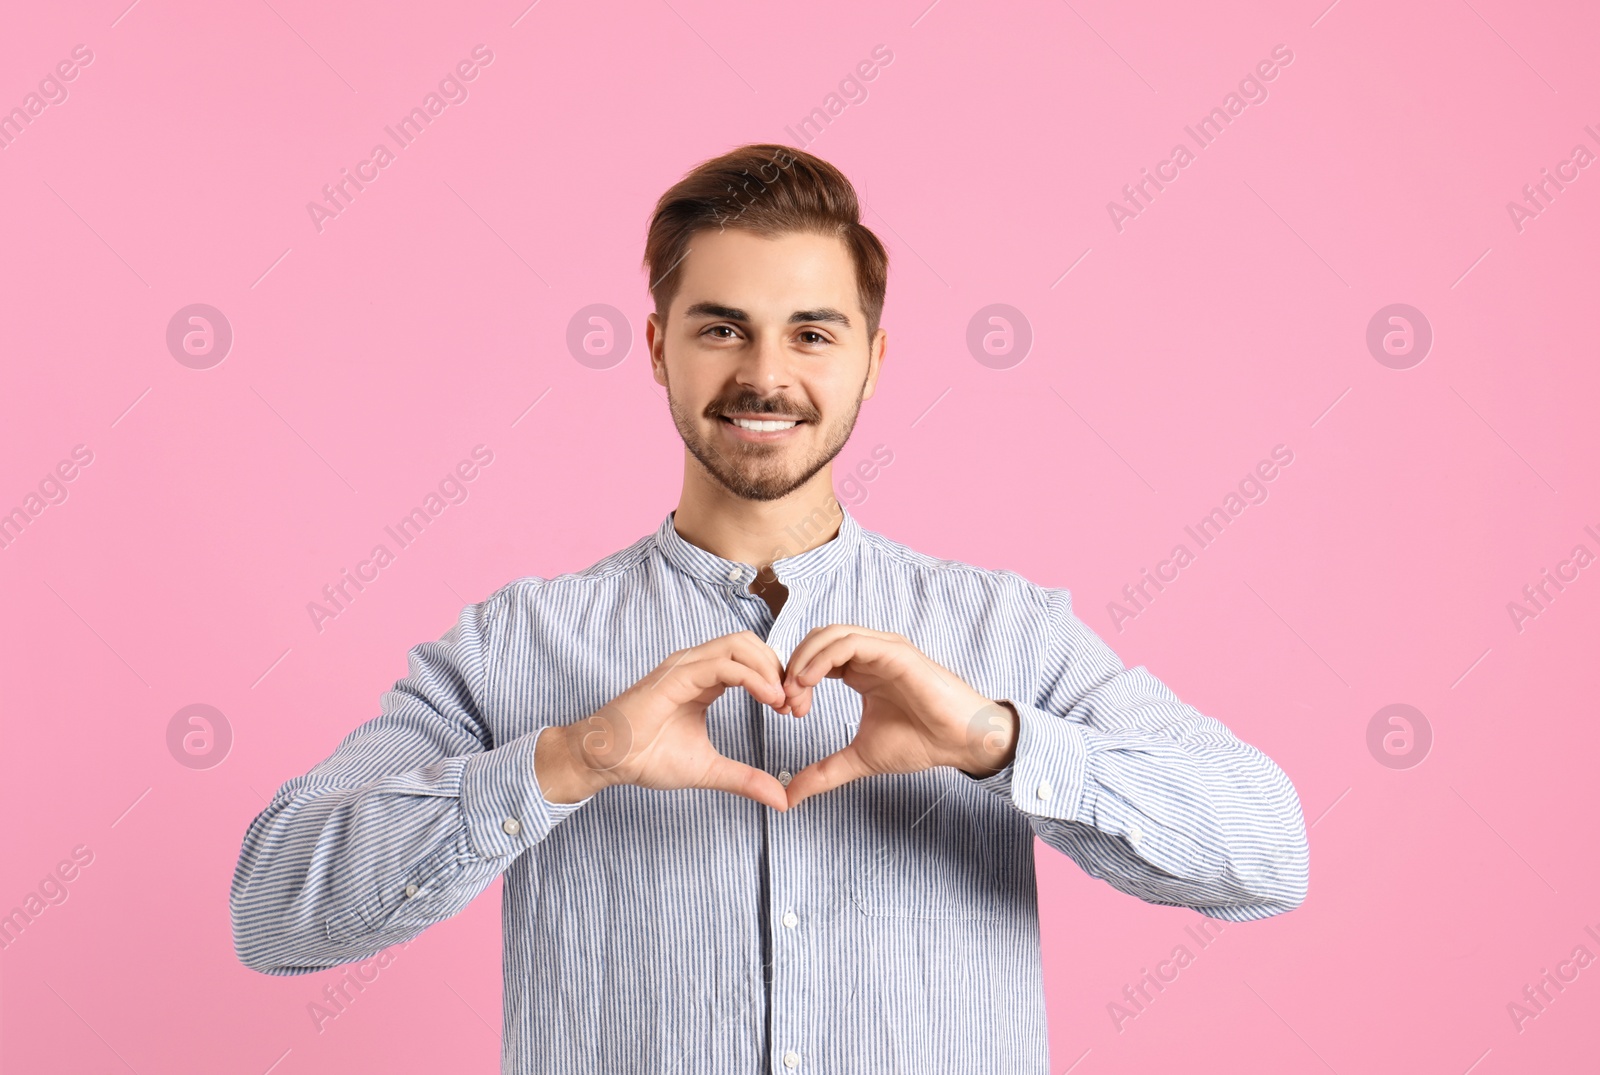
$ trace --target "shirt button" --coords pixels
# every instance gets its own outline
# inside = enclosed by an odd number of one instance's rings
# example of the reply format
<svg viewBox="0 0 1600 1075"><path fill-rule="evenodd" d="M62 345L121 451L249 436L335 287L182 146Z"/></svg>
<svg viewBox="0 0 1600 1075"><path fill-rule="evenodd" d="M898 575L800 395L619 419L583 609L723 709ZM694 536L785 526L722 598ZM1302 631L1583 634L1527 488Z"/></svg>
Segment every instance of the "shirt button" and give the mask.
<svg viewBox="0 0 1600 1075"><path fill-rule="evenodd" d="M512 836L516 836L521 831L521 823L515 818L506 818L502 824L502 828L505 833Z"/></svg>
<svg viewBox="0 0 1600 1075"><path fill-rule="evenodd" d="M791 1069L797 1067L800 1062L799 1054L792 1050L785 1053L783 1060L784 1064Z"/></svg>
<svg viewBox="0 0 1600 1075"><path fill-rule="evenodd" d="M1037 796L1042 800L1049 800L1052 796L1053 790L1049 782L1045 781L1040 784L1037 789Z"/></svg>
<svg viewBox="0 0 1600 1075"><path fill-rule="evenodd" d="M790 782L792 778L792 774L787 770L782 770L777 774L777 778L781 785L787 786Z"/></svg>
<svg viewBox="0 0 1600 1075"><path fill-rule="evenodd" d="M1131 825L1128 831L1128 839L1133 845L1138 845L1142 839L1143 834L1138 825Z"/></svg>
<svg viewBox="0 0 1600 1075"><path fill-rule="evenodd" d="M741 568L736 566L729 569L728 575L729 581L737 581L741 578L742 572Z"/></svg>
<svg viewBox="0 0 1600 1075"><path fill-rule="evenodd" d="M410 898L415 896L419 890L418 886L415 883L406 885L404 892L406 897Z"/></svg>
<svg viewBox="0 0 1600 1075"><path fill-rule="evenodd" d="M798 918L791 909L783 915L782 922L785 927L794 929L798 922Z"/></svg>

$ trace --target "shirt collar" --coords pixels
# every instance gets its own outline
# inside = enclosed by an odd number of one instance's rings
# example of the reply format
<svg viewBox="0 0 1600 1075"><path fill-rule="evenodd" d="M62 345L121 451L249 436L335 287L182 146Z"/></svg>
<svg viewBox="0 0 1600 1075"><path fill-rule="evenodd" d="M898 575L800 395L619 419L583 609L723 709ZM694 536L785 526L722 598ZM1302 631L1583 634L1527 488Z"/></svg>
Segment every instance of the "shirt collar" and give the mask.
<svg viewBox="0 0 1600 1075"><path fill-rule="evenodd" d="M755 566L724 558L689 542L674 528L675 511L668 513L655 535L656 544L670 564L691 576L718 585L746 585L757 576ZM820 545L797 554L775 559L772 566L779 581L783 583L823 576L846 561L855 551L861 537L861 526L843 505L838 504L842 519L836 536ZM781 538L777 553L801 546L811 540L832 521L820 513L813 519L804 519L787 529Z"/></svg>

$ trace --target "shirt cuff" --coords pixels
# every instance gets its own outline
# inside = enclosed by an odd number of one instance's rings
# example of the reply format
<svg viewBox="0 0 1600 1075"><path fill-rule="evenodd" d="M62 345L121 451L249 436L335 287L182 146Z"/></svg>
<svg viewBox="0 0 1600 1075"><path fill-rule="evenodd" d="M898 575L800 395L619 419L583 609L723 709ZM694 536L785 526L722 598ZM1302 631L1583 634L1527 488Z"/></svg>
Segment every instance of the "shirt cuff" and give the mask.
<svg viewBox="0 0 1600 1075"><path fill-rule="evenodd" d="M1026 814L1065 821L1078 821L1082 815L1086 788L1087 748L1083 725L1034 706L1005 700L1017 713L1019 718L1013 759L1006 767L976 782L994 794L1006 799Z"/></svg>
<svg viewBox="0 0 1600 1075"><path fill-rule="evenodd" d="M555 825L593 799L593 795L573 803L552 803L546 799L538 782L534 763L537 738L546 728L538 728L491 750L472 755L464 766L461 787L461 800L471 847L483 859L515 856L545 838Z"/></svg>

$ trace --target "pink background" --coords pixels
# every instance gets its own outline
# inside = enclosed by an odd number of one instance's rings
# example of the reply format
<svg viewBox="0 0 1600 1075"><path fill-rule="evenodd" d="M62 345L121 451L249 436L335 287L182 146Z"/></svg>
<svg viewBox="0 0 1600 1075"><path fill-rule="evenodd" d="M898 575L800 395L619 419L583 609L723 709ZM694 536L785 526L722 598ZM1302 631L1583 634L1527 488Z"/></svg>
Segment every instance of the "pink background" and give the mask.
<svg viewBox="0 0 1600 1075"><path fill-rule="evenodd" d="M499 885L404 949L344 1014L318 1029L307 1008L341 972L269 979L235 962L226 896L244 829L280 783L322 759L405 671L405 652L510 578L579 569L652 530L675 504L683 452L642 356L644 228L656 195L698 161L746 141L779 141L880 43L894 58L808 147L852 176L892 257L885 376L837 463L848 468L884 443L894 462L847 497L863 524L923 550L1072 588L1078 613L1119 652L1281 763L1299 789L1313 844L1309 901L1291 915L1232 926L1202 951L1184 930L1201 916L1122 896L1038 844L1053 1071L1459 1072L1577 1071L1600 1047L1600 964L1519 1029L1507 1005L1581 943L1600 956L1595 706L1600 568L1590 566L1520 631L1506 606L1600 529L1593 305L1600 171L1589 167L1519 232L1505 206L1600 128L1593 9L1544 3L1118 5L1110 2L819 4L784 9L695 0L655 3L211 4L22 5L0 41L0 109L16 107L80 43L95 57L0 155L4 203L0 511L19 506L79 443L94 459L0 556L6 682L0 910L21 904L76 846L94 860L0 955L0 1060L6 1072L495 1071L499 1053ZM479 443L495 458L424 534L319 633L305 609ZM494 55L455 103L319 233L305 209L481 43ZM1294 55L1254 104L1119 233L1106 208L1281 43ZM1281 443L1295 462L1120 632L1106 607ZM195 302L222 310L235 336L224 362L202 371L176 362L164 336L175 312ZM1389 369L1367 349L1368 320L1393 302L1422 310L1435 341L1420 365ZM168 751L168 721L194 702L219 708L235 736L221 765L193 770ZM565 341L574 312L600 302L626 313L633 351L607 370L579 363ZM991 302L1020 309L1034 336L1023 362L995 370L967 350L968 321ZM1367 748L1368 721L1392 702L1418 707L1434 734L1422 764L1392 769ZM1195 962L1120 1031L1106 1005L1185 942Z"/></svg>

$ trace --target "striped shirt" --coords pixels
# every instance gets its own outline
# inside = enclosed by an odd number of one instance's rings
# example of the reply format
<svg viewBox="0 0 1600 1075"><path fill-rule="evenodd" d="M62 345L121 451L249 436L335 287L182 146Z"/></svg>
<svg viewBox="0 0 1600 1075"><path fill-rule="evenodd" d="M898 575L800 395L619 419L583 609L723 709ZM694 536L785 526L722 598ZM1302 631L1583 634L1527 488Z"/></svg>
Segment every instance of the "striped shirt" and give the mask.
<svg viewBox="0 0 1600 1075"><path fill-rule="evenodd" d="M382 695L380 714L353 730L324 762L285 783L247 830L229 896L237 953L247 967L289 976L368 958L455 914L503 874L504 1072L1046 1072L1047 1052L1033 836L1125 894L1236 923L1295 909L1308 890L1308 845L1299 799L1286 774L1266 756L1181 700L1142 665L1130 669L1073 614L1069 590L1040 587L1016 573L932 558L866 529L845 510L836 537L771 565L789 594L778 615L747 588L757 569L696 547L676 532L670 512L655 533L579 572L515 580L464 611L444 635L410 650L407 675ZM856 780L782 813L728 792L612 786L572 805L547 802L534 776L538 732L592 715L678 650L749 628L785 660L811 628L836 623L899 633L989 699L1011 702L1020 717L1012 763L983 780L949 767ZM839 679L821 680L805 719L781 716L740 689L729 689L707 709L708 736L725 756L769 771L780 780L849 743L860 720L861 698Z"/></svg>

